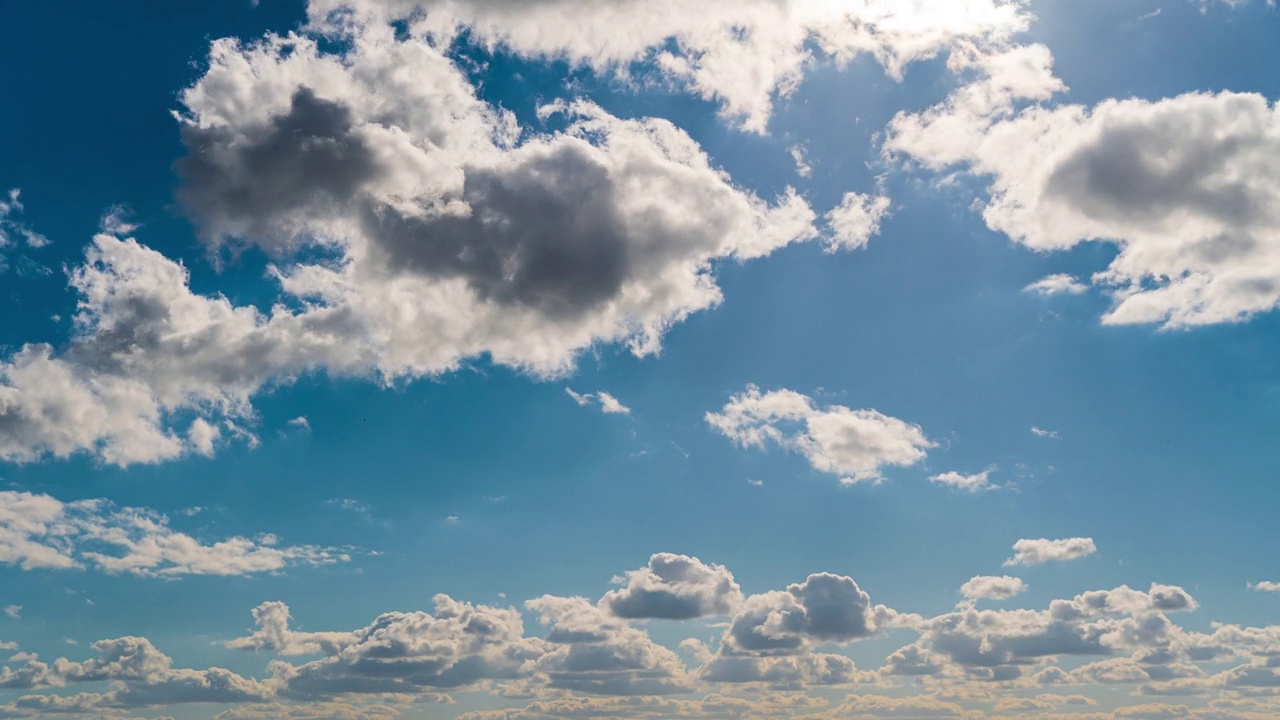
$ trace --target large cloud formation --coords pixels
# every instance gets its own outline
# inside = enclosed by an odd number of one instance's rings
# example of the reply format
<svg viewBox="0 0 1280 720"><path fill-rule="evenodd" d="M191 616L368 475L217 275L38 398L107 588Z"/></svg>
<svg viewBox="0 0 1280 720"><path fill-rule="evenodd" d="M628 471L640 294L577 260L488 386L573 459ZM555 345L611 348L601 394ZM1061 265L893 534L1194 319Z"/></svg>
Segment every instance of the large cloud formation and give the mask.
<svg viewBox="0 0 1280 720"><path fill-rule="evenodd" d="M1093 107L1070 104L1048 106L1048 101L1066 88L1052 73L1052 57L1047 48L1032 45L999 52L952 55L955 70L977 76L941 104L921 113L902 113L891 123L884 146L886 153L937 170L960 169L988 179L990 197L983 214L988 226L1037 251L1061 251L1094 239L1114 243L1120 252L1108 268L1094 275L1093 284L1107 290L1116 302L1103 319L1108 324L1156 324L1172 328L1240 321L1280 306L1280 203L1280 174L1276 170L1280 149L1280 110L1261 95L1246 93L1192 93L1160 100L1106 100ZM1033 288L1077 292L1080 288L1057 275Z"/></svg>
<svg viewBox="0 0 1280 720"><path fill-rule="evenodd" d="M994 47L1027 28L1031 18L1023 0L925 0L909 3L887 0L841 3L822 0L710 0L692 5L678 0L637 3L624 0L542 0L515 3L508 0L311 0L308 10L314 24L326 28L335 22L358 23L406 21L410 30L446 45L465 34L466 39L533 59L560 59L627 76L646 70L721 106L721 114L750 131L765 132L776 96L786 96L800 84L806 71L822 58L842 66L865 53L875 57L892 77L900 78L907 64L932 57L961 42Z"/></svg>
<svg viewBox="0 0 1280 720"><path fill-rule="evenodd" d="M786 588L740 598L717 644L709 647L696 637L706 626L686 622L679 647L699 664L687 667L683 656L646 630L613 612L618 590L596 603L580 597L542 596L523 605L546 629L528 633L521 610L435 596L433 611L389 612L350 632L293 630L288 605L268 602L253 610L257 630L226 645L272 656L265 679L248 678L220 668L182 669L144 638L124 637L94 643L95 658L47 662L22 651L0 666L0 689L41 691L0 707L0 717L76 716L197 703L215 703L229 709L224 717L387 718L418 703L447 699L442 693L482 692L532 700L526 708L477 712L471 718L601 717L688 718L805 717L820 720L853 717L1057 717L1044 712L1093 703L1087 696L1044 691L1089 686L1132 687L1140 697L1179 695L1194 703L1178 717L1251 719L1267 717L1263 703L1280 681L1274 659L1280 651L1280 628L1213 624L1209 632L1186 630L1169 617L1198 610L1200 604L1180 586L1153 584L1146 591L1123 586L1051 601L1046 609L981 610L970 601L934 617L905 614L874 603L851 577L819 572ZM697 587L701 612L738 592L727 570L686 556L658 553L646 568L628 573L628 588L675 595L684 580ZM965 585L968 597L1012 599L1022 587L1015 578L979 576ZM895 646L878 671L859 670L841 647L879 637L866 651ZM648 618L691 614L665 612L684 603L641 596ZM854 688L858 693L833 702L802 692L815 686ZM48 690L101 682L114 683L108 691L58 695ZM1256 709L1257 715L1215 715L1206 700ZM1142 710L1095 717L1139 717L1146 707ZM904 632L917 636L901 646L894 642ZM902 683L912 684L913 694L901 698ZM737 696L743 690L761 694L754 699ZM673 697L702 692L702 700ZM281 659L302 656L297 664Z"/></svg>
<svg viewBox="0 0 1280 720"><path fill-rule="evenodd" d="M275 258L281 301L266 312L191 292L185 267L125 237L129 229L106 223L71 280L80 297L75 336L62 354L45 345L26 346L0 366L0 458L22 461L86 451L113 465L159 461L192 452L211 453L218 442L243 435L253 393L308 371L400 378L443 373L479 356L543 377L568 373L578 353L598 343L624 343L639 355L656 353L667 327L722 300L712 272L716 261L756 259L790 243L817 237L815 212L792 190L771 204L735 186L684 132L663 120L619 120L587 101L545 106L544 120L559 116L562 130L539 134L518 127L511 115L481 102L464 74L442 52L421 39L397 38L389 25L352 29L345 52L326 52L309 36L268 37L259 42L214 41L206 74L184 93L183 138L189 154L178 162L181 202L210 247L257 245Z"/></svg>

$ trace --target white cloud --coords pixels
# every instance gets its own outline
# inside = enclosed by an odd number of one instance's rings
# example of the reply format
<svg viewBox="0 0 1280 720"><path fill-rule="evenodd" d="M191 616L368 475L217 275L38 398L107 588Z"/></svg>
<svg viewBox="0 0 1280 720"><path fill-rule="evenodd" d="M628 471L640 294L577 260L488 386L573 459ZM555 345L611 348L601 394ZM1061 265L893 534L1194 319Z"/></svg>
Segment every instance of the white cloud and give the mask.
<svg viewBox="0 0 1280 720"><path fill-rule="evenodd" d="M12 619L20 619L23 606L14 604L5 607L4 612L6 616Z"/></svg>
<svg viewBox="0 0 1280 720"><path fill-rule="evenodd" d="M1004 600L1012 598L1020 594L1026 589L1026 585L1021 579L1008 576L977 576L964 583L960 590L965 597L971 600L985 599Z"/></svg>
<svg viewBox="0 0 1280 720"><path fill-rule="evenodd" d="M1060 434L1058 431L1043 429L1032 425L1030 432L1038 437L1050 439L1060 439Z"/></svg>
<svg viewBox="0 0 1280 720"><path fill-rule="evenodd" d="M93 568L106 572L151 576L210 575L243 575L281 570L293 565L323 565L349 561L349 556L341 550L312 546L278 546L273 535L256 538L234 537L208 544L168 526L168 518L152 511L136 508L115 508L106 500L83 500L66 504L46 495L0 490L0 564L16 565L25 570Z"/></svg>
<svg viewBox="0 0 1280 720"><path fill-rule="evenodd" d="M1094 554L1097 548L1092 538L1068 538L1055 540L1045 539L1020 539L1012 546L1016 554L1004 562L1005 567L1021 565L1028 566L1052 562L1068 561Z"/></svg>
<svg viewBox="0 0 1280 720"><path fill-rule="evenodd" d="M20 238L30 248L40 248L49 244L49 239L31 229L28 225L13 218L23 211L24 207L20 199L21 193L19 189L11 189L7 194L7 200L0 200L0 251L12 246Z"/></svg>
<svg viewBox="0 0 1280 720"><path fill-rule="evenodd" d="M191 703L239 703L264 701L274 693L269 685L219 668L196 670L172 667L172 659L154 647L146 638L123 637L92 643L98 657L83 661L60 658L51 663L41 662L36 655L21 654L13 660L24 662L18 669L0 668L0 688L19 689L59 687L69 683L112 682L112 689L105 693L83 693L72 696L42 695L25 696L17 701L17 707L32 710L32 716L45 717L51 714L96 712L113 708L133 708Z"/></svg>
<svg viewBox="0 0 1280 720"><path fill-rule="evenodd" d="M284 383L308 371L392 380L444 373L481 357L544 378L570 373L579 353L599 343L622 343L641 356L656 353L669 327L722 301L712 270L715 261L760 258L787 244L817 237L814 212L793 190L769 203L733 185L688 136L666 120L619 120L589 102L552 103L542 115L562 114L568 125L552 135L523 131L510 114L480 102L471 83L446 55L422 40L396 38L391 27L371 25L348 36L349 49L328 53L309 37L268 37L257 43L214 41L206 74L183 94L182 134L190 155L179 161L180 199L208 244L257 244L273 256L282 301L266 312L191 292L186 268L128 238L100 233L70 281L80 298L74 337L61 355L44 345L28 345L0 364L0 458L22 462L83 452L117 466L211 452L219 436L257 442L243 426L253 421L252 397L266 385ZM117 222L103 225L114 232L134 228ZM173 426L195 414L191 427ZM614 411L624 407L600 397Z"/></svg>
<svg viewBox="0 0 1280 720"><path fill-rule="evenodd" d="M945 103L919 114L902 113L890 124L885 151L935 169L960 168L988 180L990 197L983 214L988 226L1037 251L1061 251L1095 239L1116 244L1120 253L1092 282L1110 292L1115 304L1102 320L1108 324L1156 324L1172 328L1241 321L1280 305L1280 171L1280 112L1262 95L1242 93L1192 93L1162 100L1106 100L1093 107L1045 104L1065 87L1052 75L1052 59L1045 47L1028 46L997 54L978 54L968 63L952 63L961 71L975 70L980 78L956 91Z"/></svg>
<svg viewBox="0 0 1280 720"><path fill-rule="evenodd" d="M933 483L972 493L996 489L999 487L991 483L989 478L992 470L985 470L978 473L967 475L953 471L930 476L929 480Z"/></svg>
<svg viewBox="0 0 1280 720"><path fill-rule="evenodd" d="M756 386L750 386L742 393L734 396L719 413L709 412L704 418L716 430L744 448L760 448L773 444L801 453L816 470L841 476L842 484L882 480L881 469L886 466L910 466L924 459L927 449L935 446L919 427L873 410L853 410L837 404L820 409L808 396L786 389L762 393Z"/></svg>
<svg viewBox="0 0 1280 720"><path fill-rule="evenodd" d="M1248 587L1251 590L1262 592L1275 592L1280 593L1280 582L1268 581L1262 581L1257 583L1249 583Z"/></svg>
<svg viewBox="0 0 1280 720"><path fill-rule="evenodd" d="M639 73L656 72L673 84L720 104L722 115L750 131L765 132L776 97L788 95L800 84L807 70L821 59L842 66L865 54L875 57L892 77L900 78L907 64L932 57L962 42L996 46L1027 27L1031 18L1020 0L924 0L907 4L892 0L870 0L858 3L835 3L813 0L710 0L693 5L677 0L583 2L579 0L547 0L515 4L499 0L312 0L308 9L314 22L326 27L330 12L355 6L358 18L409 19L414 32L428 34L446 46L465 28L469 38L483 45L500 47L526 57L564 59L629 78Z"/></svg>
<svg viewBox="0 0 1280 720"><path fill-rule="evenodd" d="M789 152L796 167L796 172L799 177L806 178L811 177L812 173L812 167L807 157L807 153L805 149L802 145L796 145L789 148Z"/></svg>
<svg viewBox="0 0 1280 720"><path fill-rule="evenodd" d="M1043 296L1050 296L1062 294L1079 295L1088 291L1088 286L1080 282L1073 276L1066 274L1053 274L1027 286L1024 290L1028 292L1033 292Z"/></svg>
<svg viewBox="0 0 1280 720"><path fill-rule="evenodd" d="M624 578L616 578L626 587L608 592L600 601L600 606L618 617L638 619L645 618L656 618L680 620L730 614L742 600L742 594L731 573L721 565L708 565L696 558L668 553L658 553L651 557L646 567L627 572Z"/></svg>
<svg viewBox="0 0 1280 720"><path fill-rule="evenodd" d="M266 602L253 609L252 613L258 629L248 637L235 639L224 643L228 648L245 650L264 651L283 656L323 654L331 655L358 641L356 633L346 632L297 632L289 627L291 617L289 607L281 602Z"/></svg>
<svg viewBox="0 0 1280 720"><path fill-rule="evenodd" d="M583 394L575 392L572 388L566 388L566 393L580 406L586 406L597 403L604 414L630 414L631 409L623 404L614 396L604 391L593 393Z"/></svg>
<svg viewBox="0 0 1280 720"><path fill-rule="evenodd" d="M828 251L859 249L866 246L871 237L879 233L882 220L889 214L891 199L883 195L873 196L851 192L844 195L840 204L827 213L825 218L831 232L827 242Z"/></svg>

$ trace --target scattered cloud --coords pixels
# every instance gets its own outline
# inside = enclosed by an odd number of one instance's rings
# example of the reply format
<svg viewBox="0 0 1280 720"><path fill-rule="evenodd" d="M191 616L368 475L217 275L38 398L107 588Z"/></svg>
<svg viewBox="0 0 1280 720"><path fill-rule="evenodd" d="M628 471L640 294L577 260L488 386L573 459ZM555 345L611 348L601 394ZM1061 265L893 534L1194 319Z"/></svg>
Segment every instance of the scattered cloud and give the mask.
<svg viewBox="0 0 1280 720"><path fill-rule="evenodd" d="M584 394L577 393L572 389L566 387L566 392L579 406L598 405L604 414L630 414L631 409L623 404L615 397L607 392L601 391L596 393Z"/></svg>
<svg viewBox="0 0 1280 720"><path fill-rule="evenodd" d="M989 477L993 471L989 469L973 474L967 475L953 471L930 476L930 482L966 492L975 493L996 489L1000 486L991 483Z"/></svg>
<svg viewBox="0 0 1280 720"><path fill-rule="evenodd" d="M1248 588L1251 590L1262 592L1273 592L1280 593L1280 582L1268 581L1262 581L1255 583L1249 583Z"/></svg>
<svg viewBox="0 0 1280 720"><path fill-rule="evenodd" d="M755 386L749 386L744 392L733 396L721 411L707 413L705 419L716 430L743 448L763 448L768 445L776 445L804 455L815 470L840 476L842 484L883 481L881 469L887 466L910 466L925 458L927 450L935 446L919 427L873 410L854 410L838 405L819 407L811 398L790 390L763 392Z"/></svg>
<svg viewBox="0 0 1280 720"><path fill-rule="evenodd" d="M1020 539L1013 546L1015 555L1004 562L1004 566L1029 566L1052 562L1060 562L1074 560L1094 554L1097 548L1092 538L1069 538L1056 540L1042 539Z"/></svg>
<svg viewBox="0 0 1280 720"><path fill-rule="evenodd" d="M879 233L883 219L888 216L891 206L891 199L883 195L873 196L855 193L846 193L839 205L826 214L825 219L830 230L830 235L827 240L827 251L832 252L840 250L855 250L866 246L871 237Z"/></svg>
<svg viewBox="0 0 1280 720"><path fill-rule="evenodd" d="M1026 585L1021 579L1008 576L977 576L964 583L960 590L963 596L970 600L988 599L999 600L1006 600L1018 596L1026 589Z"/></svg>
<svg viewBox="0 0 1280 720"><path fill-rule="evenodd" d="M1050 296L1063 294L1078 295L1087 292L1089 288L1086 284L1080 282L1073 276L1066 274L1053 274L1027 286L1024 290L1028 292L1033 292L1042 296Z"/></svg>
<svg viewBox="0 0 1280 720"><path fill-rule="evenodd" d="M101 499L64 503L51 496L0 490L0 565L15 565L24 570L93 568L107 573L163 577L190 575L243 575L280 571L295 565L326 565L350 561L347 551L315 546L280 546L276 537L267 534L255 538L233 537L208 543L170 528L166 516L141 508L118 508Z"/></svg>
<svg viewBox="0 0 1280 720"><path fill-rule="evenodd" d="M14 604L5 607L4 610L5 615L10 618L15 620L20 619L23 608L23 606Z"/></svg>
<svg viewBox="0 0 1280 720"><path fill-rule="evenodd" d="M1050 439L1060 439L1061 435L1058 431L1042 429L1041 427L1032 426L1030 432L1038 437Z"/></svg>

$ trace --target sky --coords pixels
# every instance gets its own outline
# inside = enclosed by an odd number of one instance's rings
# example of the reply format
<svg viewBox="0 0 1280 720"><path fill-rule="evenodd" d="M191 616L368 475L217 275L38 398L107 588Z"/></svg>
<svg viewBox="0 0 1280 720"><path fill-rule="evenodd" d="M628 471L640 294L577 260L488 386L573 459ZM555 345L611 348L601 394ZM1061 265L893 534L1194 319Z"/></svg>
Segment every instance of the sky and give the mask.
<svg viewBox="0 0 1280 720"><path fill-rule="evenodd" d="M1280 716L1280 581L1274 511L1280 504L1280 133L1280 12L1263 0L264 0L120 1L109 3L10 2L0 14L0 581L0 718L290 720L774 720L1261 720Z"/></svg>

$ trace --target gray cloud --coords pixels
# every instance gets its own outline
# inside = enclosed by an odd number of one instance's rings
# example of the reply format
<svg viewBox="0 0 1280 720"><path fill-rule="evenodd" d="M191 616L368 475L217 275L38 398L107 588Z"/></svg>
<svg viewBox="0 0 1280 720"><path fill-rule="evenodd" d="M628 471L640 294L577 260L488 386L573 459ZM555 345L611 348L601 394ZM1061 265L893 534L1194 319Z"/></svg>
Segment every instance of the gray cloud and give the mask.
<svg viewBox="0 0 1280 720"><path fill-rule="evenodd" d="M729 571L721 565L708 565L695 558L667 553L660 553L652 556L647 567L627 572L624 589L610 591L601 600L599 605L618 617L629 618L654 618L680 620L730 614L742 599L740 588Z"/></svg>

